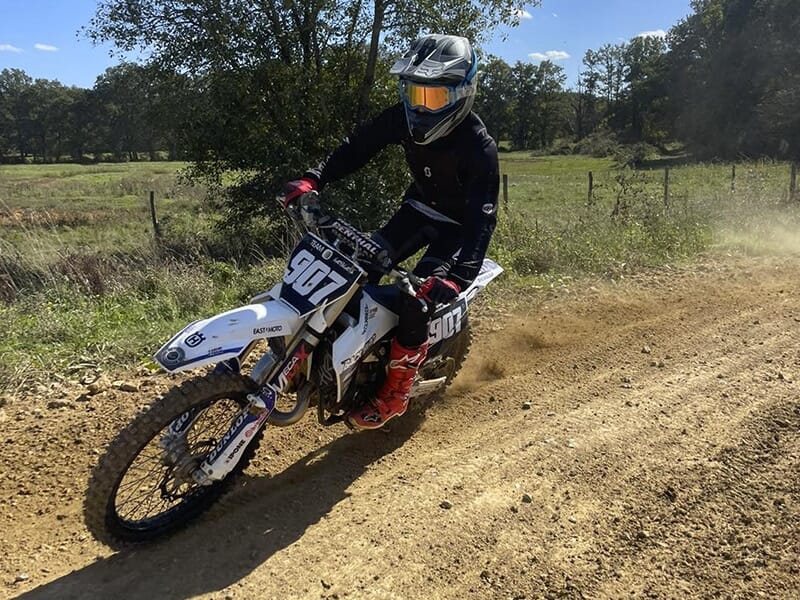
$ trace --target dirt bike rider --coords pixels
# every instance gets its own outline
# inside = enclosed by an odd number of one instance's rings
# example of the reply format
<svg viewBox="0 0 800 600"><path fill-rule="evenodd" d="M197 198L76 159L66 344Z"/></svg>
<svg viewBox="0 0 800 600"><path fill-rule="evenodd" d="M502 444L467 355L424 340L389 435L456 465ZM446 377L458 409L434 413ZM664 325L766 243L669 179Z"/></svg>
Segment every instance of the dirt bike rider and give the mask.
<svg viewBox="0 0 800 600"><path fill-rule="evenodd" d="M382 149L390 144L401 144L413 178L399 209L373 237L387 249L396 265L427 246L427 250L413 271L418 277L428 277L415 298L404 294L396 336L392 343L386 380L373 401L347 417L350 424L359 429L374 429L406 411L410 390L419 367L426 358L429 323L435 304L452 302L477 276L495 227L499 182L497 148L479 117L471 111L475 98L477 79L477 58L467 38L445 35L426 35L413 42L409 50L390 68L390 74L398 76L402 100L356 130L316 168L309 169L300 180L290 182L286 187L285 207L296 201L304 194L317 190L361 168Z"/></svg>

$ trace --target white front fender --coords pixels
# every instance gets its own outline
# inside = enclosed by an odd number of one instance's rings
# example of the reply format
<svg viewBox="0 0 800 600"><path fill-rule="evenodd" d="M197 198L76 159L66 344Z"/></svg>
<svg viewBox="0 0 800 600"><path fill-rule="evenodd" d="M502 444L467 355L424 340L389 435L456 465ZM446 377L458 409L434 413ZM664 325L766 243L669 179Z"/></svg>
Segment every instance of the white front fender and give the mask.
<svg viewBox="0 0 800 600"><path fill-rule="evenodd" d="M261 303L252 304L231 310L210 318L191 323L161 347L154 357L158 364L171 373L215 363L238 356L252 341L263 338L280 337L293 334L297 330L299 319L297 313L284 303L278 300L272 300Z"/></svg>

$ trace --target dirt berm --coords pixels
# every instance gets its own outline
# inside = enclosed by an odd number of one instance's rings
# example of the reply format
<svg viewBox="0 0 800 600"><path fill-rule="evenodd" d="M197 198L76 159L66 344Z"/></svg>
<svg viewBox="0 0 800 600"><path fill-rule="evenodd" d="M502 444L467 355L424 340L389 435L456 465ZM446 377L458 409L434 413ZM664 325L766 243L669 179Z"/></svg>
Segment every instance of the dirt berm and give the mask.
<svg viewBox="0 0 800 600"><path fill-rule="evenodd" d="M413 411L382 431L352 434L341 426L324 430L310 417L290 430L268 430L257 459L241 482L215 509L189 528L160 543L116 555L91 539L82 525L81 508L88 473L102 447L138 408L171 383L167 377L127 374L123 387L88 396L83 386L62 382L6 397L0 412L3 460L0 464L0 596L31 599L290 598L458 599L611 598L800 598L800 256L775 258L709 257L690 267L661 269L614 282L585 283L532 293L524 313L504 314L487 306L467 365L448 395L424 412Z"/></svg>

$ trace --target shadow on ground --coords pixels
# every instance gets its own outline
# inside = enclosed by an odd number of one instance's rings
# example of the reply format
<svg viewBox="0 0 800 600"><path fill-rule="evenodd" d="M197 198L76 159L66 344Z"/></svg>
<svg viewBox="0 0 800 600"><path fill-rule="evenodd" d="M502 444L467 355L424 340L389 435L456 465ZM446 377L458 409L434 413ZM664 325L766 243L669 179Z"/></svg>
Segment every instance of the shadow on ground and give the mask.
<svg viewBox="0 0 800 600"><path fill-rule="evenodd" d="M424 413L415 411L398 420L389 432L377 431L343 436L309 454L281 473L269 478L247 477L206 516L179 533L159 543L117 553L21 595L23 600L56 599L124 598L128 599L183 598L220 590L242 579L273 555L297 541L311 525L315 524L350 494L346 490L375 461L402 446L418 428L424 418Z"/></svg>

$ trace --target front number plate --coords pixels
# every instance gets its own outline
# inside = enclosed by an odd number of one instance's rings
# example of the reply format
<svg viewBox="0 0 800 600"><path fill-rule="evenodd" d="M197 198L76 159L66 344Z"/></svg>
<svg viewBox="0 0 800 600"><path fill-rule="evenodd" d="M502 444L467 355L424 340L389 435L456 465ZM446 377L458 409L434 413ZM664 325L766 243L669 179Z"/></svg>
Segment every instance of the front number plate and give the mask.
<svg viewBox="0 0 800 600"><path fill-rule="evenodd" d="M306 234L294 251L285 272L281 289L280 298L301 314L305 314L316 308L332 302L346 294L357 281L363 272L361 268L346 256L313 234Z"/></svg>

